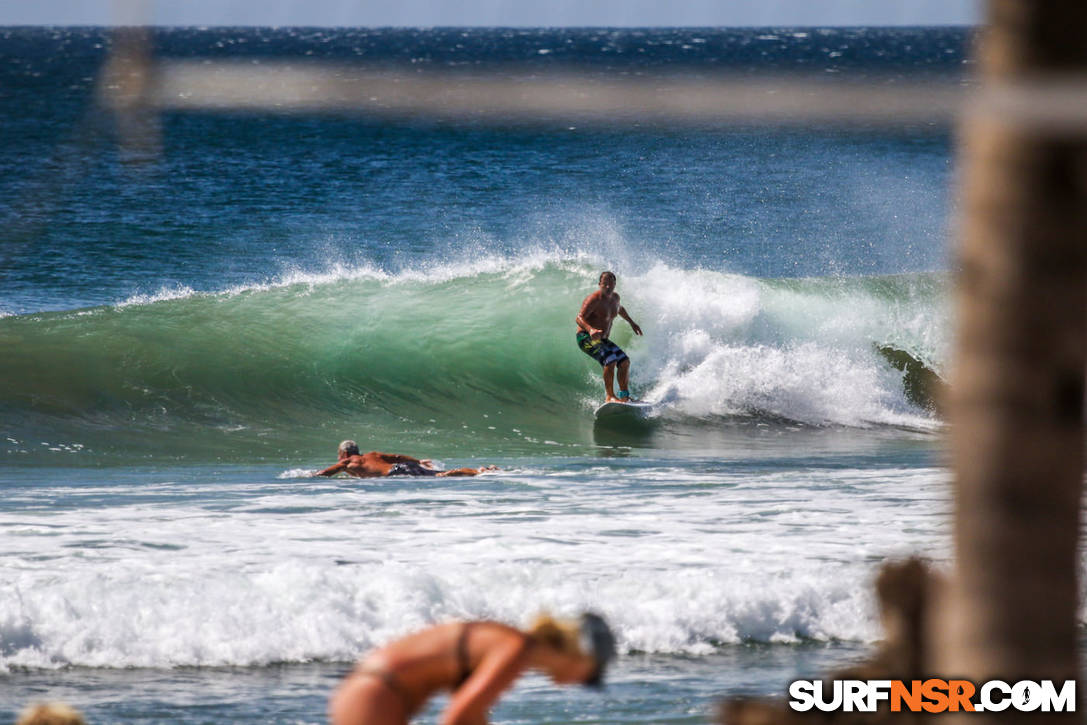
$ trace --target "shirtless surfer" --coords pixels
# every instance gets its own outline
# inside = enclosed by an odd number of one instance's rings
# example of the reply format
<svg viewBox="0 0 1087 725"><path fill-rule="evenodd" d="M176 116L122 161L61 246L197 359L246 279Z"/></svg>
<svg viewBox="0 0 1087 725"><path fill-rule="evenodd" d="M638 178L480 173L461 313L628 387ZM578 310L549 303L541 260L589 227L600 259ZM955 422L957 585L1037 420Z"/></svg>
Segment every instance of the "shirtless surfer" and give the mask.
<svg viewBox="0 0 1087 725"><path fill-rule="evenodd" d="M343 472L361 478L391 476L433 476L437 477L474 476L484 471L497 470L496 466L486 466L478 469L468 468L461 468L445 471L434 469L431 460L422 460L399 454L390 454L373 451L362 454L356 442L352 440L345 440L338 446L338 462L312 475L315 476L331 476Z"/></svg>
<svg viewBox="0 0 1087 725"><path fill-rule="evenodd" d="M576 338L579 348L603 366L603 376L607 402L630 402L628 387L630 361L625 352L609 339L611 328L617 315L628 322L636 335L643 335L642 330L630 317L620 303L620 296L615 292L616 276L612 271L604 271L598 277L599 289L586 297L576 318L578 329ZM614 393L614 380L616 367L618 371L619 392Z"/></svg>

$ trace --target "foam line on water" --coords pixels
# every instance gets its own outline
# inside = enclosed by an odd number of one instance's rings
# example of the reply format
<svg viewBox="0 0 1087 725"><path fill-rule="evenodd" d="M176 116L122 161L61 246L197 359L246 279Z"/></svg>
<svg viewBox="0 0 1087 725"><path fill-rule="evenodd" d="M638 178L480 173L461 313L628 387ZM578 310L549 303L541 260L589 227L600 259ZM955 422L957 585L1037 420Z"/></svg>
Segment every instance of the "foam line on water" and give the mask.
<svg viewBox="0 0 1087 725"><path fill-rule="evenodd" d="M783 644L810 640L872 642L879 634L870 588L875 560L914 551L943 562L948 555L946 472L934 469L771 469L758 474L717 464L703 471L698 466L632 467L619 474L610 466L566 470L566 475L511 473L484 479L429 481L277 480L268 483L63 486L34 491L34 501L53 496L67 505L0 514L0 554L17 563L0 595L0 667L152 667L245 665L322 660L349 662L370 647L439 620L486 617L523 625L542 609L563 615L592 608L614 623L623 651L702 656L724 645L750 641Z"/></svg>

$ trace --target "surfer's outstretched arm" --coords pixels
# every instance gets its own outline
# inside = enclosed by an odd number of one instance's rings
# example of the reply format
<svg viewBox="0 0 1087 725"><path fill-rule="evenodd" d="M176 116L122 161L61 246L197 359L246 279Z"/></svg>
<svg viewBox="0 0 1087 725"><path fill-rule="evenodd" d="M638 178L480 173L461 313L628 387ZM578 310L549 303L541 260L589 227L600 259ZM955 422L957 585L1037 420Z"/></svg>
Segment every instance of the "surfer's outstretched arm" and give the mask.
<svg viewBox="0 0 1087 725"><path fill-rule="evenodd" d="M438 472L437 477L449 477L472 476L478 475L484 472L500 470L496 465L486 465L477 469L466 467Z"/></svg>
<svg viewBox="0 0 1087 725"><path fill-rule="evenodd" d="M347 464L345 461L341 461L313 474L313 477L322 476L329 477L346 470Z"/></svg>

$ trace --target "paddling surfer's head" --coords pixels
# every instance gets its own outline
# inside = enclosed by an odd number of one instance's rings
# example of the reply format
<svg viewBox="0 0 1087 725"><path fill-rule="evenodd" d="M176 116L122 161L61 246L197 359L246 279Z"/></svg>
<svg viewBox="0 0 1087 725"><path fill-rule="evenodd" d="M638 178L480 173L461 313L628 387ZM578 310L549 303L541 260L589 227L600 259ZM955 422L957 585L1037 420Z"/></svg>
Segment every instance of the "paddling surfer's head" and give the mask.
<svg viewBox="0 0 1087 725"><path fill-rule="evenodd" d="M357 443L352 440L345 440L338 446L338 456L340 460L353 456L360 455L360 450Z"/></svg>

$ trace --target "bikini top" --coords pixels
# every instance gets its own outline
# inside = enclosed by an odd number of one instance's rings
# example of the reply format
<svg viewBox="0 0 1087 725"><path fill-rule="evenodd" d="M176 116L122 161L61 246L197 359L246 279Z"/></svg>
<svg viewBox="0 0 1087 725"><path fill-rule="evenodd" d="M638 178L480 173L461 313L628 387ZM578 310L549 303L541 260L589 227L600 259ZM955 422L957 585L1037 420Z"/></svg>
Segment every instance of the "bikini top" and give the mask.
<svg viewBox="0 0 1087 725"><path fill-rule="evenodd" d="M455 653L459 668L459 676L452 688L454 690L459 689L472 674L472 670L468 648L468 634L472 623L464 623L458 637L455 647ZM405 703L411 703L411 692L403 686L395 674L387 669L378 667L364 667L359 671L363 674L379 678L391 690L401 697Z"/></svg>
<svg viewBox="0 0 1087 725"><path fill-rule="evenodd" d="M458 679L454 687L456 689L463 685L472 674L472 670L468 648L468 639L469 631L473 623L467 621L462 627L456 645L456 653L460 674Z"/></svg>

